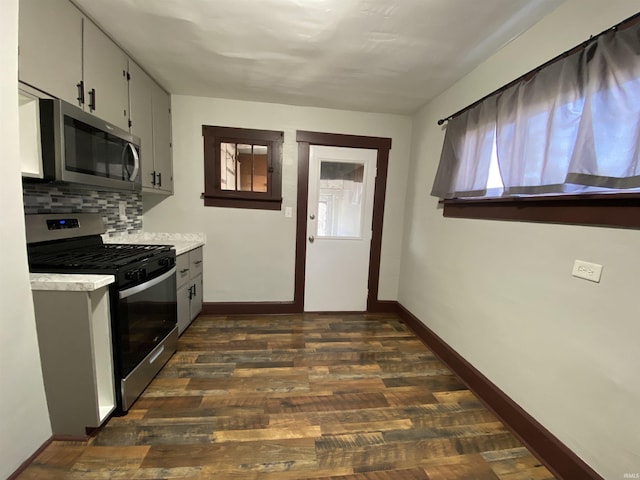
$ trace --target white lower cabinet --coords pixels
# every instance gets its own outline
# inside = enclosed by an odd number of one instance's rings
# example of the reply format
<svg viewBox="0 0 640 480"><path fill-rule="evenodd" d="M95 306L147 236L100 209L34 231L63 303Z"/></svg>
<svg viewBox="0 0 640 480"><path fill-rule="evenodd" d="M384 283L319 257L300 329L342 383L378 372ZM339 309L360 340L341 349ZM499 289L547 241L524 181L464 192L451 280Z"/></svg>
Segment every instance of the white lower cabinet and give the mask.
<svg viewBox="0 0 640 480"><path fill-rule="evenodd" d="M93 291L33 291L37 331L44 383L53 435L85 436L88 429L98 428L115 408L115 394L108 287L103 287Z"/></svg>
<svg viewBox="0 0 640 480"><path fill-rule="evenodd" d="M178 326L179 334L182 334L190 324L198 315L202 309L202 301L203 278L202 274L203 266L202 246L186 253L179 255L176 262L177 266L177 294Z"/></svg>

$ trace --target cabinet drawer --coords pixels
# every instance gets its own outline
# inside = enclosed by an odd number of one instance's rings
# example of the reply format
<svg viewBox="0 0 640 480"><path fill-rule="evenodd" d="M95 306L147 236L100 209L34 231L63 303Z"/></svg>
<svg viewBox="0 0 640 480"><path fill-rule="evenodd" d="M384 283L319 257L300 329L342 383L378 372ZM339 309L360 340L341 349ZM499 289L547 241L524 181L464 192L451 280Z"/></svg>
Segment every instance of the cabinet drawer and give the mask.
<svg viewBox="0 0 640 480"><path fill-rule="evenodd" d="M190 268L189 275L191 279L195 278L198 275L202 274L203 266L203 251L202 246L198 248L193 250L189 252Z"/></svg>
<svg viewBox="0 0 640 480"><path fill-rule="evenodd" d="M178 289L183 285L189 280L191 267L189 257L189 253L185 253L176 257L176 285Z"/></svg>

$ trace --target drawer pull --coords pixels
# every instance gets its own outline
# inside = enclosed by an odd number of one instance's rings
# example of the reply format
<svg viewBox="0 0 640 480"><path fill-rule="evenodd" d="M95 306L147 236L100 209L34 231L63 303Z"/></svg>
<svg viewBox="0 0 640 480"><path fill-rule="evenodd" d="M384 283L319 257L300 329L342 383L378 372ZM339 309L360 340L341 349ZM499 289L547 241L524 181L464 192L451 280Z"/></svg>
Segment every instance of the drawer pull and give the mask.
<svg viewBox="0 0 640 480"><path fill-rule="evenodd" d="M204 262L201 260L197 260L199 261L195 261L194 263L195 265L199 265Z"/></svg>
<svg viewBox="0 0 640 480"><path fill-rule="evenodd" d="M149 364L150 364L154 363L163 352L164 352L165 348L164 344L163 344L160 349L157 350L149 360Z"/></svg>
<svg viewBox="0 0 640 480"><path fill-rule="evenodd" d="M189 271L189 268L186 268L181 270L180 271L179 273L181 274L184 274Z"/></svg>

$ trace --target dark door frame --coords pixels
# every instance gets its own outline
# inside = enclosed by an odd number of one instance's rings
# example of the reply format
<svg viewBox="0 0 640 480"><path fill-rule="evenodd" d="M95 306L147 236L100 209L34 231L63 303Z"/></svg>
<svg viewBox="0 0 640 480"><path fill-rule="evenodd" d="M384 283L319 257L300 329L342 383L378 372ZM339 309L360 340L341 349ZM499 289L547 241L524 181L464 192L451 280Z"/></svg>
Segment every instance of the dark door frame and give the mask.
<svg viewBox="0 0 640 480"><path fill-rule="evenodd" d="M295 133L298 144L298 176L296 237L294 307L296 312L304 312L304 303L307 227L309 166L309 154L311 145L373 149L377 150L377 174L375 182L372 227L372 237L370 251L368 281L367 311L395 311L395 302L378 301L378 295L383 224L389 154L391 147L391 138L361 136L303 131L299 130Z"/></svg>
<svg viewBox="0 0 640 480"><path fill-rule="evenodd" d="M397 301L378 301L378 294L383 223L389 153L391 146L391 138L361 136L303 131L297 131L298 153L298 171L294 292L294 301L276 302L207 302L203 304L203 313L215 315L246 314L252 315L265 314L287 314L304 312L304 300L306 253L309 164L309 149L311 145L373 149L377 150L377 174L375 182L372 227L372 235L369 264L367 312L397 312Z"/></svg>

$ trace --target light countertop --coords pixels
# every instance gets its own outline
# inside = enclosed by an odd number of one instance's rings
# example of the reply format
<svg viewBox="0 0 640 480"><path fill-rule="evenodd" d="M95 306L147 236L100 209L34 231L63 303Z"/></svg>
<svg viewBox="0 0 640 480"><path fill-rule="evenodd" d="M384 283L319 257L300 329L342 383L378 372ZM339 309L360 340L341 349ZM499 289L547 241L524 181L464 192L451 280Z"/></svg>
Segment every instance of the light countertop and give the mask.
<svg viewBox="0 0 640 480"><path fill-rule="evenodd" d="M81 291L90 292L109 285L115 282L115 277L111 275L80 274L38 273L30 273L30 280L32 291Z"/></svg>
<svg viewBox="0 0 640 480"><path fill-rule="evenodd" d="M56 290L61 291L83 291L90 292L111 284L116 281L113 275L41 273L31 273L30 278L32 291ZM172 245L176 251L176 256L205 245L206 238L204 233L171 233L149 232L140 232L132 234L122 233L110 236L102 235L104 243L120 243L150 245Z"/></svg>
<svg viewBox="0 0 640 480"><path fill-rule="evenodd" d="M141 232L132 234L122 233L109 236L103 235L103 241L106 243L124 243L129 244L158 245L172 245L176 251L176 255L182 254L199 247L203 246L206 242L206 237L204 233L174 233L152 232Z"/></svg>

